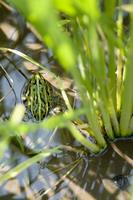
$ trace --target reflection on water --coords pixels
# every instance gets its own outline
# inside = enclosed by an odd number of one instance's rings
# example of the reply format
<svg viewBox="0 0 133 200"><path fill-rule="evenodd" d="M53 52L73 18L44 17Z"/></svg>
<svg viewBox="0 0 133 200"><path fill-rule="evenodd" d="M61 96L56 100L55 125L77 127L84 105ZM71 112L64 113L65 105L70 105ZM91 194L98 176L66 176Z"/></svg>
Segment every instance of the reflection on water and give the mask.
<svg viewBox="0 0 133 200"><path fill-rule="evenodd" d="M130 178L132 171L132 163L128 162L126 155L132 159L132 150L133 140L130 139L125 141L126 140L117 141L116 144L117 148L122 151L125 156L121 157L113 146L109 144L109 148L105 154L95 157L87 156L89 157L81 157L77 154L65 151L60 154L51 156L44 161L35 164L23 172L16 178L9 181L0 187L0 199L14 199L23 200L30 199L68 200L95 200L128 199L128 188L125 187L122 191L116 183L114 177L122 176ZM48 61L49 53L45 51L44 47L32 33L25 26L23 19L19 18L21 26L17 26L16 19L14 22L14 17L16 13L10 11L1 6L0 9L5 17L5 24L0 25L0 35L3 35L3 45L10 47L14 46L14 42L16 39L15 47L27 53L48 67L50 67ZM25 62L17 56L10 55L10 58L13 62L13 63L3 55L1 55L0 60L3 65L13 80L13 86L17 99L13 92L5 99L0 110L2 114L4 113L8 117L16 102L21 102L21 90L26 80L16 69L14 71L14 62L16 66L16 67L20 69L27 75L29 74L25 68L34 68L30 64ZM46 145L55 146L61 144L69 145L73 146L74 142L70 135L66 130L56 131L51 139L51 132L41 130L34 134L30 133L28 137L25 138L26 145L32 148L40 149L46 147ZM3 173L11 167L15 166L25 160L28 156L23 155L14 148L9 148L4 157L0 162L0 173ZM11 88L7 80L3 71L0 72L0 94L2 98L7 92ZM15 25L15 29L12 28L12 35L14 35L13 40L10 35L8 38L4 32L7 28L11 29L9 25L10 21ZM21 39L21 43L18 36L21 31ZM22 25L24 27L24 31L22 35Z"/></svg>
<svg viewBox="0 0 133 200"><path fill-rule="evenodd" d="M13 195L14 193L14 197L9 199L15 199L15 197L26 199L47 199L51 200L66 199L78 199L80 200L85 199L92 200L96 199L100 200L109 199L107 200L116 199L128 199L128 187L121 190L118 186L112 179L118 175L131 177L132 171L132 167L125 159L121 157L109 146L107 152L103 155L97 157L93 157L89 156L84 158L80 157L74 153L68 153L66 150L59 155L54 155L43 161L32 166L28 169L23 172L15 179L9 181L0 188L0 192L1 196L9 193ZM125 154L132 158L132 150L133 140L131 139L125 141L116 141L116 146ZM16 152L16 161L12 162L12 166L17 164L25 160L27 156L23 156ZM32 198L29 196L32 195ZM10 154L11 157L11 151Z"/></svg>

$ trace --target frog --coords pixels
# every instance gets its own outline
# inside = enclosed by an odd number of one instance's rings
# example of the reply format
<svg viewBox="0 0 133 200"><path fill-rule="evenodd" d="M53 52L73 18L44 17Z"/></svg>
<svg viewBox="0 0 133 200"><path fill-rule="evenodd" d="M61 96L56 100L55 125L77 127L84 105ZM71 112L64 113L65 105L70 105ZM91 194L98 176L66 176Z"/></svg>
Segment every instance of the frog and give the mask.
<svg viewBox="0 0 133 200"><path fill-rule="evenodd" d="M41 121L45 118L50 114L51 114L53 110L59 110L57 109L60 105L64 105L62 104L63 100L58 90L46 80L44 78L40 72L37 72L33 74L28 82L24 88L23 93L23 97L22 99L24 104L26 108L26 112L29 113L30 118L33 118L33 121Z"/></svg>
<svg viewBox="0 0 133 200"><path fill-rule="evenodd" d="M112 180L118 188L122 190L126 190L130 185L130 180L131 176L129 175L125 175L119 174L121 175L116 175L116 176L112 178Z"/></svg>

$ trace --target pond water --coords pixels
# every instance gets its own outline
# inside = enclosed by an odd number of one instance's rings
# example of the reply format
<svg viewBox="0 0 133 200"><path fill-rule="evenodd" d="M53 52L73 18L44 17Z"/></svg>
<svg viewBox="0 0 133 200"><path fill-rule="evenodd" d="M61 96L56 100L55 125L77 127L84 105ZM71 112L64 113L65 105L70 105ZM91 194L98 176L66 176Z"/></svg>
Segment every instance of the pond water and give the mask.
<svg viewBox="0 0 133 200"><path fill-rule="evenodd" d="M117 141L113 147L110 145L105 153L96 157L88 155L89 156L83 157L72 152L64 151L60 154L54 155L45 160L35 164L23 172L15 179L10 180L0 187L0 199L9 199L9 193L10 195L10 199L47 199L51 200L68 199L84 199L91 200L97 199L101 200L106 199L116 199L125 200L129 198L129 193L130 179L132 175L132 165L128 161L127 157L131 159L132 157L132 151L133 139L132 138L125 140ZM25 160L27 156L21 154L15 150L9 149L1 162L1 173L5 171L9 168L15 166ZM46 142L49 134L45 132L45 137L42 137L42 130L39 134L39 132L33 135L29 138L28 143L33 144L35 139L41 136L41 140L45 141L43 145L41 142L38 146L42 145L46 146ZM61 134L57 133L53 139L52 144L53 145L61 143L66 143L66 139L63 135L65 131L64 129ZM120 174L122 178L127 177L127 181L122 188L115 182L119 176ZM122 156L118 155L118 150L121 152ZM68 143L70 146L70 137ZM73 142L71 141L71 147ZM12 159L13 156L15 160Z"/></svg>
<svg viewBox="0 0 133 200"><path fill-rule="evenodd" d="M56 200L80 200L84 199L89 200L110 200L112 199L125 200L129 198L129 192L130 180L133 172L132 167L133 163L132 158L132 151L133 139L129 138L117 141L114 143L108 142L108 149L102 155L96 156L90 156L92 155L84 156L70 151L64 150L62 153L53 155L45 160L35 164L23 172L16 178L10 180L1 186L0 187L0 199L21 200L35 199L39 200L43 199ZM0 46L4 46L17 49L29 55L43 64L52 70L56 70L57 73L62 73L59 67L55 67L52 61L48 62L52 52L46 50L46 49L30 30L26 27L25 20L15 11L0 4ZM0 97L7 96L0 104L0 118L3 120L8 118L16 103L21 102L21 92L26 81L27 81L23 74L28 77L31 74L27 71L36 67L26 62L15 55L4 55L0 54L0 62L10 77L13 81L12 90L8 80L4 71L1 67L0 72ZM73 147L78 146L67 130L64 129L60 130L56 130L52 133L47 130L40 130L35 133L29 133L29 135L25 137L25 144L30 148L34 148L39 149L44 148L47 146L53 147L62 144ZM12 144L7 150L3 158L0 162L0 174L4 173L10 168L18 164L27 159L27 156L18 151ZM19 71L21 68L21 74Z"/></svg>

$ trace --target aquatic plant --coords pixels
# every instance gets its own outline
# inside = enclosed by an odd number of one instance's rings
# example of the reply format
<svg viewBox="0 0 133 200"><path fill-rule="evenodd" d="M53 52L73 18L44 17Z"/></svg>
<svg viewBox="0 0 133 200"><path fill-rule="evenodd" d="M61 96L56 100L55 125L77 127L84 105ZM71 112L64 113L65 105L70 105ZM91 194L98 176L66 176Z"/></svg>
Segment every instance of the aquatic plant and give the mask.
<svg viewBox="0 0 133 200"><path fill-rule="evenodd" d="M118 5L116 5L116 1L112 0L108 3L107 1L85 0L84 1L74 0L67 1L51 0L46 1L42 0L38 1L34 0L9 0L8 2L15 6L32 26L36 29L42 41L52 50L55 57L66 72L70 74L74 81L80 97L81 107L76 109L69 107L65 113L45 119L41 122L37 124L30 123L16 122L10 118L9 121L1 122L0 127L0 132L7 136L7 143L9 139L9 132L19 135L19 134L28 132L30 130L36 130L41 127L51 129L63 127L67 127L75 138L77 140L83 145L95 153L102 151L107 145L105 140L105 136L112 140L118 137L126 137L132 135L133 131L133 87L132 89L133 81L132 77L133 73L132 57L133 49L133 26L132 5L122 5L122 1L119 1ZM88 125L86 131L90 137L94 138L94 141L84 137L81 131L74 125L73 121L80 118L81 115L86 117ZM16 50L0 47L1 52L9 51L18 55L44 69L46 68L26 55ZM125 29L124 18L127 14L130 16L128 27L128 35ZM64 91L62 86L61 90Z"/></svg>

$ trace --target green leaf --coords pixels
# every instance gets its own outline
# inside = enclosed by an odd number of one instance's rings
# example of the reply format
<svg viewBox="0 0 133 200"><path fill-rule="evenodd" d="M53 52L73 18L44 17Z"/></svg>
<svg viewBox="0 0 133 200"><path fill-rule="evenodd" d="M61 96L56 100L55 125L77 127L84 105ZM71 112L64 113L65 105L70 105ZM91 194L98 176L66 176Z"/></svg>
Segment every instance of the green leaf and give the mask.
<svg viewBox="0 0 133 200"><path fill-rule="evenodd" d="M51 149L47 149L37 155L33 157L28 159L12 169L7 172L3 175L0 176L0 184L4 184L3 183L11 178L14 178L15 177L24 170L31 166L32 165L40 160L49 156L54 153L59 153L60 151L59 152L59 147L58 147Z"/></svg>

